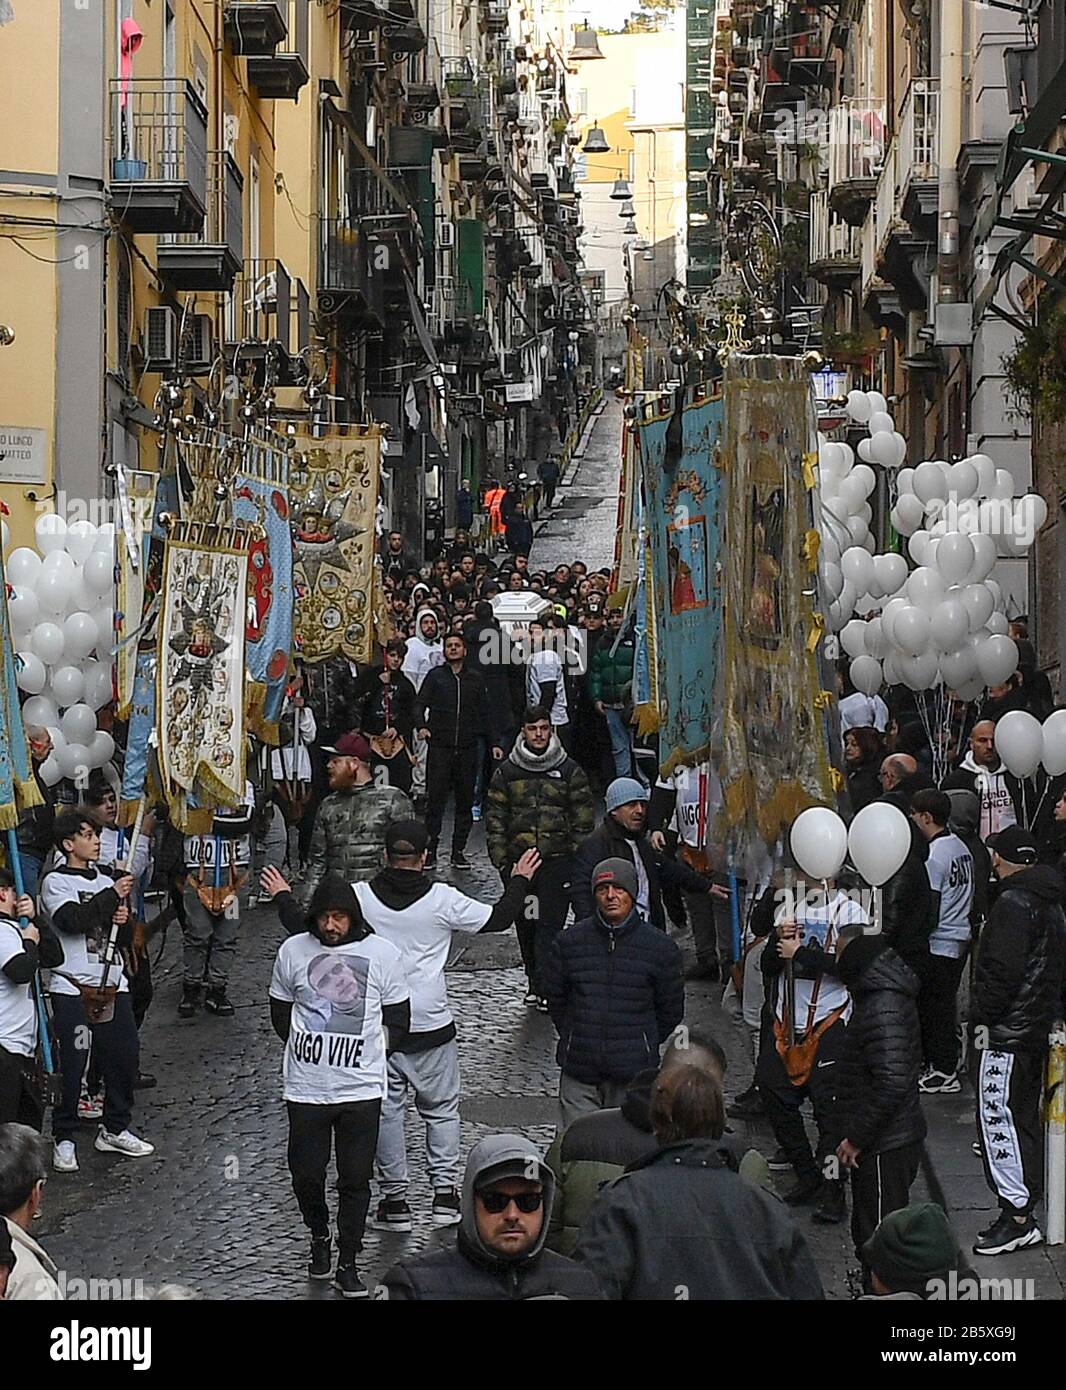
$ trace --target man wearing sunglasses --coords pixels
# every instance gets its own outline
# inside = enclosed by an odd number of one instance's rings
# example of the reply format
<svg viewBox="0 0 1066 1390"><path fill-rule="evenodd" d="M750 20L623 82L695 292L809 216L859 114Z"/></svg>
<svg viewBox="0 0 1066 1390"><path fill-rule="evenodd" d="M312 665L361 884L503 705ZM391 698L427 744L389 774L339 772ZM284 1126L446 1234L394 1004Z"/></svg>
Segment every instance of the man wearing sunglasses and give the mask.
<svg viewBox="0 0 1066 1390"><path fill-rule="evenodd" d="M531 1142L518 1135L501 1134L482 1139L471 1152L465 1172L461 1222L455 1244L401 1261L386 1274L380 1296L397 1301L447 1300L478 1301L548 1299L598 1300L601 1296L593 1276L580 1264L545 1248L556 1179Z"/></svg>

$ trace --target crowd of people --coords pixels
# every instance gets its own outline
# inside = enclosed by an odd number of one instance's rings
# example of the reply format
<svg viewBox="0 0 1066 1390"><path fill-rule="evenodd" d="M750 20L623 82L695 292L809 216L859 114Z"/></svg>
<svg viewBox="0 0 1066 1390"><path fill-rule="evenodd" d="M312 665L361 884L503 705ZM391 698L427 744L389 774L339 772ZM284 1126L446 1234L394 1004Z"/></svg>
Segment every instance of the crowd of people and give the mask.
<svg viewBox="0 0 1066 1390"><path fill-rule="evenodd" d="M709 765L655 779L655 751L633 736L633 621L603 573L577 562L531 572L524 528L499 563L460 532L437 560L415 565L396 531L381 540L391 634L368 669L342 659L296 668L286 696L280 746L250 756L245 805L217 812L209 833L182 836L146 817L137 838L119 826L115 778L104 771L82 789L56 788L19 823L20 871L0 874L0 1296L57 1297L56 1270L31 1232L48 1170L76 1173L81 1125L98 1121L95 1148L136 1160L154 1149L134 1128L137 1090L155 1082L140 1069L139 1033L152 999L144 891L160 885L184 939L180 1019L234 1013L228 990L243 911L270 901L280 924L268 1009L279 1042L292 1190L310 1242L306 1275L353 1299L371 1295L359 1263L366 1226L401 1235L414 1229L405 1121L409 1103L422 1121L431 1222L457 1238L394 1263L376 1292L391 1299L799 1299L825 1296L798 1212L835 1224L848 1216L866 1295L920 1299L960 1258L944 1211L910 1201L927 1123L921 1098L959 1092L967 1062L975 1074L978 1146L1000 1213L973 1248L985 1256L1037 1244L1042 1175L1039 1111L1048 1028L1061 1009L1066 947L1060 831L1066 831L1066 778L1026 793L998 764L993 724L1008 708L1051 706L1034 661L978 708L951 709L952 770L934 786L928 719L906 690L871 699L843 686L840 708L851 810L883 798L911 818L911 850L872 912L846 873L800 900L784 864L761 882L737 880L706 834L717 791ZM557 1035L559 1132L547 1156L519 1134L481 1139L462 1168L459 1054L445 971L454 937L517 929L529 1008L548 1013ZM686 1020L686 979L717 983L752 1053L753 1083L727 1103L723 1046ZM436 877L448 802L452 804L449 866L463 878L473 823L480 820L502 890L488 903ZM728 1119L765 1120L777 1149L767 1156L740 1142ZM61 1083L50 1096L39 1044L47 1026ZM501 620L494 597L524 595L522 620ZM337 1169L336 1250L326 1183L331 1156ZM29 730L35 760L47 755L47 731ZM771 1174L791 1171L795 1182L779 1201ZM803 1112L809 1100L818 1137L812 1148ZM51 1146L40 1137L51 1104Z"/></svg>

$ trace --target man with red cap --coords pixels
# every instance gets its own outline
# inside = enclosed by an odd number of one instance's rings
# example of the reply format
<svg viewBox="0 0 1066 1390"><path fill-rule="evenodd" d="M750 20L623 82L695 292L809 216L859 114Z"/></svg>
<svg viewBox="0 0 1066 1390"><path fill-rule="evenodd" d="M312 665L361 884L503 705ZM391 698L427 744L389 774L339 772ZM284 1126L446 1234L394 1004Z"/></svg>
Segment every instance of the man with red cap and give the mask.
<svg viewBox="0 0 1066 1390"><path fill-rule="evenodd" d="M330 791L318 808L301 898L305 907L328 872L350 882L370 879L383 867L386 829L392 821L413 818L413 805L405 793L395 787L376 784L370 768L371 750L368 741L359 733L346 733L334 745L321 750L328 756L327 771ZM265 876L263 882L265 891L273 891Z"/></svg>

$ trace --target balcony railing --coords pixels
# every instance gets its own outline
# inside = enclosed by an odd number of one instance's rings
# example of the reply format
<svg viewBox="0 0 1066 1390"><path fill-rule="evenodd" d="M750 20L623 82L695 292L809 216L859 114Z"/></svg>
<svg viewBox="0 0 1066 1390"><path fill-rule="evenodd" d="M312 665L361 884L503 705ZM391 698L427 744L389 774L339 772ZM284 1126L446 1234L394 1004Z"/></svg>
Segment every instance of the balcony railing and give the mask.
<svg viewBox="0 0 1066 1390"><path fill-rule="evenodd" d="M357 222L342 218L320 219L318 308L323 312L335 312L346 305L360 321L383 321L384 274L372 267L367 235Z"/></svg>
<svg viewBox="0 0 1066 1390"><path fill-rule="evenodd" d="M829 180L830 188L838 184L853 182L871 181L875 179L884 156L885 136L884 109L882 102L861 98L847 98L830 112L830 143Z"/></svg>
<svg viewBox="0 0 1066 1390"><path fill-rule="evenodd" d="M809 258L811 266L838 264L855 266L859 261L861 254L861 229L847 224L830 210L827 190L819 190L812 195L810 203L810 221Z"/></svg>
<svg viewBox="0 0 1066 1390"><path fill-rule="evenodd" d="M904 185L910 180L932 180L938 178L939 80L934 78L914 79L909 85L900 120L900 166L901 180Z"/></svg>
<svg viewBox="0 0 1066 1390"><path fill-rule="evenodd" d="M201 220L207 203L207 111L191 85L183 79L133 78L110 82L110 177L117 213L127 218L136 231L192 230ZM171 220L167 222L161 200L168 190L172 193ZM156 209L156 222L150 226L144 220L153 201Z"/></svg>
<svg viewBox="0 0 1066 1390"><path fill-rule="evenodd" d="M283 264L275 259L244 260L242 271L236 280L233 293L232 340L236 342L266 342L272 340L279 342L286 352L293 351L291 328L293 301L291 280Z"/></svg>
<svg viewBox="0 0 1066 1390"><path fill-rule="evenodd" d="M177 289L231 292L243 259L243 176L233 156L227 151L212 151L208 158L207 210L202 231L161 237L157 247L157 260L160 273Z"/></svg>
<svg viewBox="0 0 1066 1390"><path fill-rule="evenodd" d="M894 139L886 152L883 167L878 180L873 211L875 252L879 256L885 247L893 228L899 220L899 191L898 178L899 156L899 141Z"/></svg>

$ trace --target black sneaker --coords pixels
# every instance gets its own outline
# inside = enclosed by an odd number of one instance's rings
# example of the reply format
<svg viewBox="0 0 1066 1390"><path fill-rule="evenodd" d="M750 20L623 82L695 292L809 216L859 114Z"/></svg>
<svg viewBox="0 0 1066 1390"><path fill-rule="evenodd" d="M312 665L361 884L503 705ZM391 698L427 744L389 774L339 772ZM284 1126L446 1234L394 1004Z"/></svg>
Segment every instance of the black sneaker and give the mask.
<svg viewBox="0 0 1066 1390"><path fill-rule="evenodd" d="M135 1089L150 1089L157 1087L157 1078L153 1075L139 1071L134 1082Z"/></svg>
<svg viewBox="0 0 1066 1390"><path fill-rule="evenodd" d="M312 1237L310 1245L310 1258L308 1266L308 1277L312 1280L329 1280L332 1272L332 1252L330 1236L324 1237Z"/></svg>
<svg viewBox="0 0 1066 1390"><path fill-rule="evenodd" d="M220 1016L232 1016L234 1012L234 1007L228 998L225 986L211 987L207 989L205 1000L205 1007L208 1011Z"/></svg>
<svg viewBox="0 0 1066 1390"><path fill-rule="evenodd" d="M379 1202L376 1213L371 1222L372 1227L377 1230L397 1232L411 1232L413 1228L411 1210L407 1202L401 1198L385 1198Z"/></svg>
<svg viewBox="0 0 1066 1390"><path fill-rule="evenodd" d="M732 1118L745 1119L751 1119L758 1118L764 1115L765 1109L763 1102L756 1088L752 1087L749 1090L737 1096L727 1107L727 1115Z"/></svg>
<svg viewBox="0 0 1066 1390"><path fill-rule="evenodd" d="M825 1181L821 1198L812 1214L812 1219L817 1223L830 1225L839 1224L845 1220L847 1213L844 1181Z"/></svg>
<svg viewBox="0 0 1066 1390"><path fill-rule="evenodd" d="M432 1219L435 1226L445 1226L458 1224L461 1220L461 1202L459 1192L455 1189L447 1189L434 1191L432 1206Z"/></svg>
<svg viewBox="0 0 1066 1390"><path fill-rule="evenodd" d="M346 1299L369 1299L369 1290L360 1277L355 1265L338 1266L333 1280L334 1286Z"/></svg>
<svg viewBox="0 0 1066 1390"><path fill-rule="evenodd" d="M467 870L473 867L462 850L457 851L453 850L450 857L451 866L456 869Z"/></svg>
<svg viewBox="0 0 1066 1390"><path fill-rule="evenodd" d="M791 1206L808 1205L822 1196L823 1179L820 1174L814 1174L807 1177L801 1178L788 1194L782 1199L786 1204Z"/></svg>
<svg viewBox="0 0 1066 1390"><path fill-rule="evenodd" d="M178 1015L182 1018L191 1018L199 1011L201 1004L201 990L199 985L184 983L181 1000L178 1006Z"/></svg>
<svg viewBox="0 0 1066 1390"><path fill-rule="evenodd" d="M430 870L434 870L438 867L437 850L434 848L427 851L424 869Z"/></svg>
<svg viewBox="0 0 1066 1390"><path fill-rule="evenodd" d="M994 1256L1037 1245L1043 1242L1043 1235L1030 1212L1023 1222L1018 1222L1009 1212L1001 1212L999 1218L988 1228L980 1233L972 1248L976 1255Z"/></svg>

